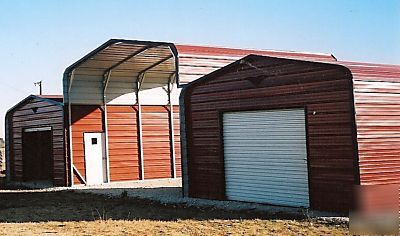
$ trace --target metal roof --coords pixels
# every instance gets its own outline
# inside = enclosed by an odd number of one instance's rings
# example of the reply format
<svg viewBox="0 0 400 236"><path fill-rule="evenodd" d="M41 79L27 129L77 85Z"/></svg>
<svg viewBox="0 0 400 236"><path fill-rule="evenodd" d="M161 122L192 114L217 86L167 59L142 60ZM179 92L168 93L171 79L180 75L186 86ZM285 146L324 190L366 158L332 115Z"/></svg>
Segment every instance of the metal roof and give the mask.
<svg viewBox="0 0 400 236"><path fill-rule="evenodd" d="M243 49L219 47L187 45L176 45L172 43L118 39L111 39L70 66L65 70L63 82L64 98L65 103L98 105L105 104L128 104L135 103L135 98L132 94L138 91L148 90L147 98L162 101L157 97L161 88L165 89L166 85L175 83L179 86L197 79L229 64L247 55L252 54L301 60L325 62L337 62L336 58L331 54L286 51Z"/></svg>
<svg viewBox="0 0 400 236"><path fill-rule="evenodd" d="M37 99L51 103L56 105L63 106L62 100L62 96L58 95L33 95L33 94L28 96L16 104L7 111L6 116L6 117L10 115L9 114L19 107L25 104L31 100L33 99Z"/></svg>
<svg viewBox="0 0 400 236"><path fill-rule="evenodd" d="M179 53L179 73L181 85L191 82L199 78L212 72L246 56L252 54L267 56L301 60L323 62L336 62L336 58L332 54L316 53L300 52L286 51L251 49L228 48L222 47L200 46L190 45L175 45Z"/></svg>
<svg viewBox="0 0 400 236"><path fill-rule="evenodd" d="M174 44L165 42L157 42L119 39L111 39L70 66L65 70L63 82L64 88L64 101L72 100L72 103L98 104L103 102L104 95L107 94L114 98L139 89L141 86L147 84L142 88L160 87L169 83L173 80L178 80L178 64L177 51ZM120 83L121 81L135 86L128 87L129 91L126 91L127 87ZM111 92L106 90L111 86L115 89L110 88Z"/></svg>
<svg viewBox="0 0 400 236"><path fill-rule="evenodd" d="M177 49L180 55L198 55L220 57L230 58L228 57L237 58L241 58L245 56L250 54L254 54L275 57L280 57L294 59L301 59L311 61L337 61L336 57L330 53L316 53L306 52L290 51L278 50L256 49L232 48L212 46L186 45L180 44L176 44Z"/></svg>
<svg viewBox="0 0 400 236"><path fill-rule="evenodd" d="M339 66L345 68L350 72L352 76L354 81L360 80L362 77L362 80L367 80L383 82L400 82L400 65L379 64L359 62L339 61L334 60L333 62L308 61L310 63L321 63ZM301 62L308 62L305 60L295 59L282 56L280 57L269 56L257 54L250 54L235 61L208 74L207 74L196 80L192 81L185 86L182 92L183 93L191 87L197 84L207 80L213 77L218 74L223 73L231 68L248 60L257 59L278 58L283 59L287 59L296 61Z"/></svg>

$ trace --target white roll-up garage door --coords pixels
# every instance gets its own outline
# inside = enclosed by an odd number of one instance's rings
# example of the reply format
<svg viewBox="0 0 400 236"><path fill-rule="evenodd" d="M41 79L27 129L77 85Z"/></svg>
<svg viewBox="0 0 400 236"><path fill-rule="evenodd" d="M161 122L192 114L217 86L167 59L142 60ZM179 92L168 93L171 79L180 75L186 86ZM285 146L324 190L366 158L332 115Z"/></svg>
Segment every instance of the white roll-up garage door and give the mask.
<svg viewBox="0 0 400 236"><path fill-rule="evenodd" d="M236 112L228 112L223 114L223 131L226 191L226 195L229 200L233 200L301 207L309 207L309 201L307 161L305 117L304 109L292 109L288 110L271 110Z"/></svg>

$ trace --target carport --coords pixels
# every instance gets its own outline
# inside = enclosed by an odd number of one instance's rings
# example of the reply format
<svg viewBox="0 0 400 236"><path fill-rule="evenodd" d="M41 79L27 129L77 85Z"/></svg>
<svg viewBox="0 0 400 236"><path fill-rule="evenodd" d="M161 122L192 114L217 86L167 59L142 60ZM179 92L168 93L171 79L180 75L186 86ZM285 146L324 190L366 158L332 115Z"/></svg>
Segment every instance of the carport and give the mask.
<svg viewBox="0 0 400 236"><path fill-rule="evenodd" d="M69 171L71 183L98 184L114 181L161 178L176 178L178 174L175 150L174 109L173 104L177 105L177 94L178 70L177 50L173 44L169 43L114 39L107 42L72 65L65 70L63 82L64 102L68 119ZM96 155L101 151L104 155Z"/></svg>

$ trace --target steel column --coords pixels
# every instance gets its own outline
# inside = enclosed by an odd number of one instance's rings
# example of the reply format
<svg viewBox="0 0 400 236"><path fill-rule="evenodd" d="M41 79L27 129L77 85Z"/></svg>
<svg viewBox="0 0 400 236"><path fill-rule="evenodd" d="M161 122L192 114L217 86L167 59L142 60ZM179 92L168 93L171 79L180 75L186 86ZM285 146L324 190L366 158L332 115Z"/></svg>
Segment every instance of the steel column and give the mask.
<svg viewBox="0 0 400 236"><path fill-rule="evenodd" d="M6 168L6 180L9 181L11 180L11 159L10 161L11 155L10 150L11 148L10 143L11 135L13 132L9 130L10 120L9 114L7 111L5 122L5 149L6 153L4 157L5 158Z"/></svg>
<svg viewBox="0 0 400 236"><path fill-rule="evenodd" d="M69 133L69 137L70 161L70 180L71 188L74 184L74 174L73 167L74 169L73 160L73 149L72 140L73 142L72 135L72 117L71 102L71 98L70 94L72 85L73 82L75 69L71 71L68 88L68 107Z"/></svg>
<svg viewBox="0 0 400 236"><path fill-rule="evenodd" d="M170 150L172 162L172 177L175 178L176 178L176 160L175 147L175 143L174 136L175 138L174 131L174 118L173 105L171 99L171 94L173 86L173 83L172 85L170 80L168 83L168 94L169 114L169 119L170 139Z"/></svg>
<svg viewBox="0 0 400 236"><path fill-rule="evenodd" d="M104 75L103 86L103 95L104 115L104 123L105 143L105 149L107 165L107 182L110 183L110 167L109 162L110 164L109 157L109 151L108 132L108 117L107 102L107 98L106 91L108 86L109 80L111 76L112 71L110 70Z"/></svg>
<svg viewBox="0 0 400 236"><path fill-rule="evenodd" d="M140 98L140 92L141 82L142 82L144 78L144 74L142 74L138 76L136 95L136 96L138 108L138 117L137 121L138 127L139 148L140 162L140 166L141 180L144 180L144 166L143 139L142 119L141 105Z"/></svg>

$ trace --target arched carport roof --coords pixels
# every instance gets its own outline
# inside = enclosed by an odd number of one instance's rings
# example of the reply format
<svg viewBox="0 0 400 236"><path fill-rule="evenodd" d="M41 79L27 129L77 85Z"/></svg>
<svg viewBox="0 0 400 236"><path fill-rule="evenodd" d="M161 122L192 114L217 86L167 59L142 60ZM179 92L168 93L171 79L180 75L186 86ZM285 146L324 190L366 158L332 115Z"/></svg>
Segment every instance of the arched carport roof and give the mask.
<svg viewBox="0 0 400 236"><path fill-rule="evenodd" d="M167 84L178 80L178 53L174 44L165 42L159 42L117 39L111 39L88 54L70 66L65 70L63 80L64 102L68 102L76 104L102 104L107 101L102 100L107 96L111 100L129 93L136 92L141 89L164 86Z"/></svg>

